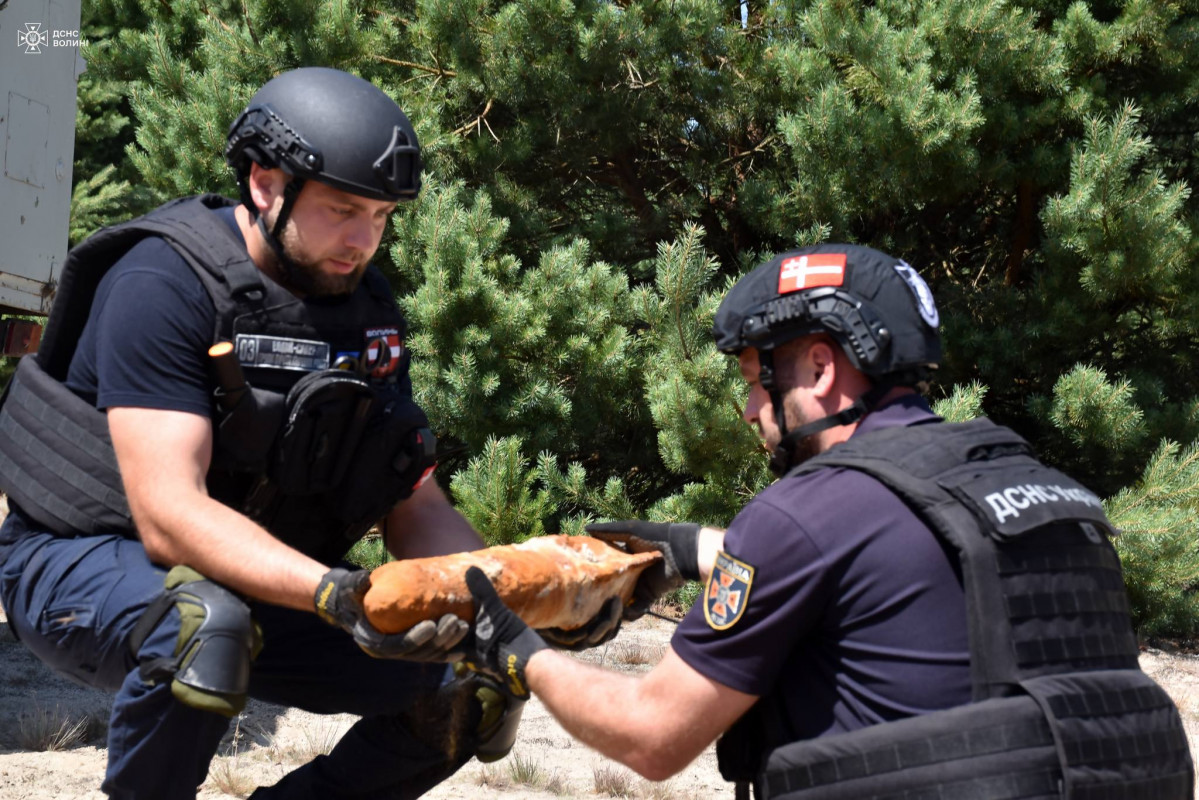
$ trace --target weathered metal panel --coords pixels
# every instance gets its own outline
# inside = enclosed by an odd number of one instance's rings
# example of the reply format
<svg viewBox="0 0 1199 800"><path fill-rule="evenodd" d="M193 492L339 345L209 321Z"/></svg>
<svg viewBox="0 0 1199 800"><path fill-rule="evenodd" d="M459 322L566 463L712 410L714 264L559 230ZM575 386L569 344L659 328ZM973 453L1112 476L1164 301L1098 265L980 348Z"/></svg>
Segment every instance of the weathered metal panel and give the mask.
<svg viewBox="0 0 1199 800"><path fill-rule="evenodd" d="M0 157L0 307L44 314L49 310L54 284L67 252L71 192L77 81L85 66L79 52L80 0L0 0L0 147L4 147Z"/></svg>

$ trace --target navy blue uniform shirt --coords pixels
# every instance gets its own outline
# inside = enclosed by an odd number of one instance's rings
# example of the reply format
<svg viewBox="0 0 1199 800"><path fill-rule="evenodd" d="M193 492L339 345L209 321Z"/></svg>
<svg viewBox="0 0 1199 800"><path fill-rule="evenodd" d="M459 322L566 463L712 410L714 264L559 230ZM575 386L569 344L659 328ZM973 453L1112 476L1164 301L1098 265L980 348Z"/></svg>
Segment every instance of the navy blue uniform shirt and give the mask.
<svg viewBox="0 0 1199 800"><path fill-rule="evenodd" d="M734 624L716 631L705 615L703 595L677 629L671 644L680 657L702 675L741 692L762 696L775 691L797 739L808 739L967 703L971 698L965 600L954 562L933 533L895 494L864 473L842 468L830 468L778 481L756 496L733 520L724 537L724 553L755 570ZM922 397L908 395L864 417L854 435L882 428L939 422Z"/></svg>

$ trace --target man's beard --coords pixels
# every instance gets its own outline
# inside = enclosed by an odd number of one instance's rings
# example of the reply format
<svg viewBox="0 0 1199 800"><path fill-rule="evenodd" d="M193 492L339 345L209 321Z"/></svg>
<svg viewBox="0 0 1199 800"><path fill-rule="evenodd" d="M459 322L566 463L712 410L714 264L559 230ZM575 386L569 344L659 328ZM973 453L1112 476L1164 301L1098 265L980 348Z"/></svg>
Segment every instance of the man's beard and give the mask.
<svg viewBox="0 0 1199 800"><path fill-rule="evenodd" d="M280 283L285 287L303 297L333 297L351 295L361 280L365 270L365 262L358 264L353 272L341 274L323 272L320 268L320 260L311 259L300 244L293 223L289 220L279 239L285 258L279 259L272 249ZM273 220L267 220L268 228L273 228ZM356 259L347 256L347 261Z"/></svg>
<svg viewBox="0 0 1199 800"><path fill-rule="evenodd" d="M817 438L814 434L796 440L792 439L788 445L789 457L786 464L788 468L796 466L819 454ZM789 396L784 396L783 405L787 422L787 433L799 429L810 421L796 402L792 401ZM778 435L767 438L767 444L773 452L777 447L784 436L780 430Z"/></svg>

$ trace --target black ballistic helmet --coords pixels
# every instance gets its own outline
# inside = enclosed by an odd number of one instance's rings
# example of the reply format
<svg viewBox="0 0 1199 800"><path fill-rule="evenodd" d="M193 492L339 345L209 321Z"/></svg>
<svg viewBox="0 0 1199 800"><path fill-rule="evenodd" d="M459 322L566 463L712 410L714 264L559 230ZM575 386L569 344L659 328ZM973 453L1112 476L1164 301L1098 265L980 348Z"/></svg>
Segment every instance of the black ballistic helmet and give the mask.
<svg viewBox="0 0 1199 800"><path fill-rule="evenodd" d="M298 180L313 179L353 194L378 200L395 201L414 199L419 194L421 165L419 144L409 119L392 99L370 82L343 71L320 67L304 67L280 74L262 87L230 128L225 154L226 162L236 170L245 201L249 201L245 184L252 161L266 168L280 168Z"/></svg>
<svg viewBox="0 0 1199 800"><path fill-rule="evenodd" d="M749 347L764 351L805 335L825 333L837 341L855 367L877 381L914 386L926 381L941 359L939 316L932 294L924 280L905 262L873 249L857 245L823 244L783 253L753 270L730 290L719 307L714 324L715 343L722 352L736 354Z"/></svg>
<svg viewBox="0 0 1199 800"><path fill-rule="evenodd" d="M771 469L781 476L793 465L800 440L829 428L854 423L874 408L894 386L911 386L923 390L941 358L938 311L928 285L907 263L871 248L842 244L824 244L786 252L754 269L728 292L717 311L713 331L718 349L732 355L754 347L759 357L759 382L770 394L775 420L782 437L771 458ZM841 347L854 367L872 379L874 387L847 409L787 431L782 388L775 379L774 349L790 340L818 333L830 335Z"/></svg>

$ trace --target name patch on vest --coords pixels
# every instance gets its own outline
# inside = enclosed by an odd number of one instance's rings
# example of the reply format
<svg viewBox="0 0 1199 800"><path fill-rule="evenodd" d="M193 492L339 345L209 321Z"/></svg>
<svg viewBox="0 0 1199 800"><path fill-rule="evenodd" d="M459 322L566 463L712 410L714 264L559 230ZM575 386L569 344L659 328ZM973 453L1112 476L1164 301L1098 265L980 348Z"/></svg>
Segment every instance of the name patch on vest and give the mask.
<svg viewBox="0 0 1199 800"><path fill-rule="evenodd" d="M331 347L327 342L262 335L236 334L235 345L238 358L244 367L261 367L305 371L323 370L329 368Z"/></svg>
<svg viewBox="0 0 1199 800"><path fill-rule="evenodd" d="M959 483L945 487L976 510L989 525L993 535L1002 541L1012 539L1044 525L1066 520L1094 523L1113 533L1111 524L1105 516L1101 499L1069 477L1052 468L1038 466L1016 474L1007 471L976 474Z"/></svg>
<svg viewBox="0 0 1199 800"><path fill-rule="evenodd" d="M714 630L724 630L732 627L741 617L746 606L753 579L755 568L728 555L724 551L719 551L704 594L704 611L707 622Z"/></svg>

